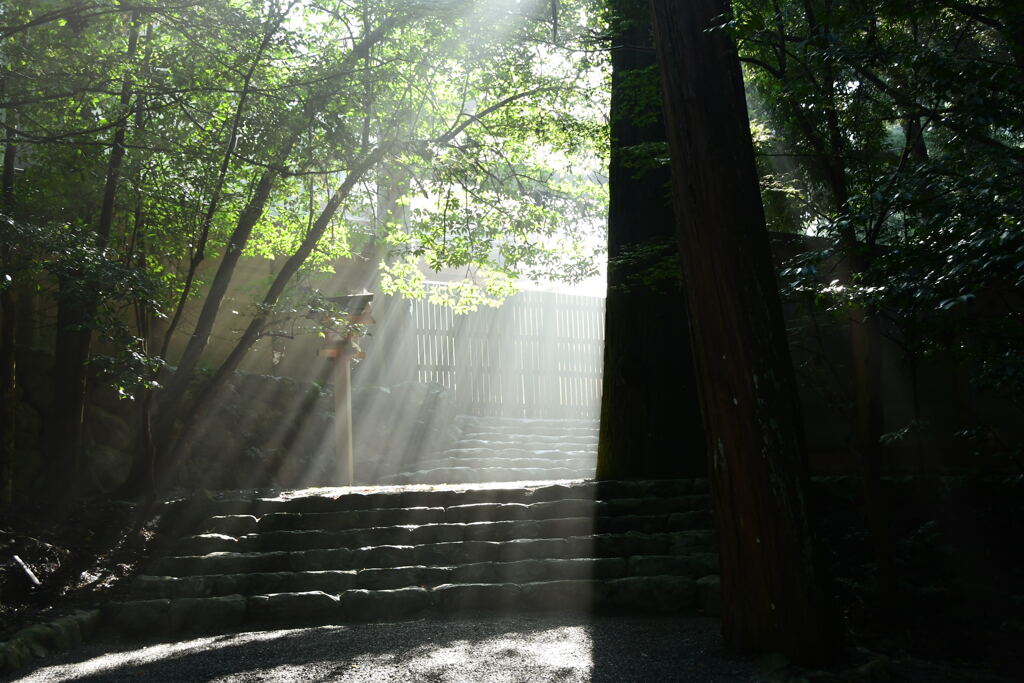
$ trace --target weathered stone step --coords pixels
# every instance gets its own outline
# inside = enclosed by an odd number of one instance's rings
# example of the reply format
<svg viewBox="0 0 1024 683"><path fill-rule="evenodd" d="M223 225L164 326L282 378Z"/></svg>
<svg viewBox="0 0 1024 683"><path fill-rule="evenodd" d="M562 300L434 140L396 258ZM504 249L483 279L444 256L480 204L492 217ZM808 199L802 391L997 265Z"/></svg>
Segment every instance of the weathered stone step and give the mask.
<svg viewBox="0 0 1024 683"><path fill-rule="evenodd" d="M384 526L453 523L527 518L669 514L691 510L710 509L707 479L686 480L571 482L510 486L478 484L378 488L354 492L350 489L315 489L281 494L273 497L254 497L226 492L213 499L207 496L196 496L166 504L161 513L161 535L166 538L204 531L237 537L258 532L280 530L314 530L335 531ZM539 503L557 503L554 507L539 506L524 514L523 507ZM563 506L585 506L574 511Z"/></svg>
<svg viewBox="0 0 1024 683"><path fill-rule="evenodd" d="M353 492L349 489L324 489L275 497L252 497L226 492L216 499L196 497L165 504L164 514L173 514L187 508L191 515L260 515L272 512L325 512L387 508L426 507L444 507L461 504L489 502L537 502L574 498L607 499L621 497L640 497L708 493L707 479L654 481L617 481L599 482L591 481L503 487L470 484L463 487L449 487L442 489L412 487L399 490L374 490Z"/></svg>
<svg viewBox="0 0 1024 683"><path fill-rule="evenodd" d="M516 426L526 429L549 427L569 426L592 427L598 425L598 420L586 418L529 418L515 417L459 415L454 418L455 424L464 428L481 425L496 426Z"/></svg>
<svg viewBox="0 0 1024 683"><path fill-rule="evenodd" d="M152 562L148 574L176 576L261 572L341 570L423 565L450 566L483 562L507 562L529 559L565 559L585 557L626 557L636 555L685 555L695 551L704 552L710 549L712 533L709 529L648 534L633 532L549 538L519 539L508 541L468 541L433 543L418 545L379 545L357 548L336 548L296 551L244 552L219 552L200 555L163 557Z"/></svg>
<svg viewBox="0 0 1024 683"><path fill-rule="evenodd" d="M416 466L422 467L433 461L451 458L467 459L474 458L485 460L496 458L524 458L541 460L547 462L552 462L567 459L593 459L596 453L596 449L574 447L569 449L561 449L545 447L534 449L521 448L517 445L500 448L453 448L428 454L424 459L415 461Z"/></svg>
<svg viewBox="0 0 1024 683"><path fill-rule="evenodd" d="M285 493L260 498L196 499L167 509L182 513L171 528L187 533L202 529L212 532L179 538L175 554L151 562L148 575L138 577L132 589L138 600L111 606L109 613L118 624L133 631L216 630L248 624L328 623L480 610L527 611L689 609L714 583L718 560L712 550L710 499L706 479L634 482L569 482L527 486L473 485L360 490L340 489Z"/></svg>
<svg viewBox="0 0 1024 683"><path fill-rule="evenodd" d="M447 521L446 507L414 507L412 508L386 508L382 509L315 513L303 513L281 512L267 514L257 519L256 528L260 531L269 531L303 529L321 529L326 530L367 528L400 525L417 525L443 523ZM212 531L216 531L216 518L212 518L206 527Z"/></svg>
<svg viewBox="0 0 1024 683"><path fill-rule="evenodd" d="M412 486L401 490L375 489L354 492L350 489L321 489L275 497L251 497L224 491L222 499L197 498L169 503L168 508L191 506L204 508L210 515L247 514L259 515L274 512L323 512L414 507L445 507L462 504L492 502L540 502L573 498L608 500L618 498L659 497L709 493L708 479L704 478L642 481L590 481L503 487L476 485L438 489Z"/></svg>
<svg viewBox="0 0 1024 683"><path fill-rule="evenodd" d="M569 458L592 458L596 453L596 448L581 444L571 444L561 447L556 444L544 444L531 447L526 445L517 444L494 444L486 446L454 446L448 449L427 454L416 463L422 463L434 459L441 459L449 457L470 458L493 458L497 457L514 458L531 458L552 461Z"/></svg>
<svg viewBox="0 0 1024 683"><path fill-rule="evenodd" d="M575 485L549 484L526 487L494 488L487 487L435 490L371 490L363 492L351 492L342 488L335 494L330 489L301 495L250 498L245 496L205 499L197 497L167 504L168 510L172 515L176 508L188 508L192 515L202 514L207 517L230 515L261 515L277 512L312 513L424 507L446 507L460 504L490 502L535 502L593 496L593 490Z"/></svg>
<svg viewBox="0 0 1024 683"><path fill-rule="evenodd" d="M174 552L179 555L195 555L216 552L250 552L331 548L355 548L376 545L418 545L442 542L473 541L509 541L517 539L549 538L634 531L645 533L707 529L712 525L711 511L699 510L652 515L586 516L547 518L531 518L528 513L514 509L506 514L514 518L500 521L475 521L474 506L462 506L455 518L469 521L447 522L431 524L352 528L336 531L311 528L295 528L304 521L302 516L288 516L282 521L282 512L269 516L262 521L278 522L280 528L274 530L274 525L257 525L258 532L236 535L210 533L184 537L175 544ZM590 512L586 507L579 512Z"/></svg>
<svg viewBox="0 0 1024 683"><path fill-rule="evenodd" d="M478 467L466 467L458 466L416 471L381 477L381 484L404 484L408 483L427 484L472 483L527 481L537 481L555 479L581 479L593 476L594 466L583 468L572 468L556 467L534 468Z"/></svg>
<svg viewBox="0 0 1024 683"><path fill-rule="evenodd" d="M597 441L597 436L575 435L503 434L478 433L471 435L464 435L456 441L454 448L493 448L506 446L527 449L552 449L564 447L572 447L578 451L588 447L596 447Z"/></svg>
<svg viewBox="0 0 1024 683"><path fill-rule="evenodd" d="M564 454L573 453L581 457L595 454L597 449L596 443L564 442L555 441L547 442L521 441L486 441L474 439L455 442L450 449L445 449L444 453L464 453L475 450L489 450L497 454L521 454L529 456L536 453L549 454L551 458L555 458L554 453Z"/></svg>
<svg viewBox="0 0 1024 683"><path fill-rule="evenodd" d="M257 517L253 515L232 515L211 517L202 523L202 529L211 533L238 536L259 532L299 530L350 531L359 529L403 525L419 525L521 520L538 520L578 517L604 518L667 515L696 511L709 511L711 499L705 493L662 498L621 498L605 500L571 499L533 503L475 503L455 505L449 507L389 508L374 510L347 510L335 512L314 512L310 513L276 512Z"/></svg>
<svg viewBox="0 0 1024 683"><path fill-rule="evenodd" d="M586 454L573 454L569 455L558 453L545 454L538 457L495 453L489 456L451 454L441 457L420 461L415 464L419 470L429 470L448 467L460 467L483 468L489 467L512 468L525 468L542 469L554 467L582 469L587 468L593 470L596 463L596 457L594 453Z"/></svg>
<svg viewBox="0 0 1024 683"><path fill-rule="evenodd" d="M308 624L407 618L429 612L450 613L489 611L515 612L552 611L598 611L624 609L634 612L676 612L693 609L697 596L696 582L692 578L677 576L641 576L607 579L578 579L516 583L449 583L431 587L411 587L382 590L349 589L336 594L319 591L274 593L245 596L237 594L214 597L190 597L130 601L109 604L104 610L108 619L123 630L137 634L194 631L217 631L249 624Z"/></svg>
<svg viewBox="0 0 1024 683"><path fill-rule="evenodd" d="M580 434L575 435L537 434L530 435L522 434L468 433L463 433L452 444L451 448L489 448L501 450L512 449L541 450L569 450L592 451L596 450L598 437Z"/></svg>
<svg viewBox="0 0 1024 683"><path fill-rule="evenodd" d="M500 441L511 440L521 441L539 438L543 440L584 439L591 441L595 440L600 431L596 428L577 425L573 426L553 426L485 425L468 425L457 432L459 439L471 439L496 440Z"/></svg>
<svg viewBox="0 0 1024 683"><path fill-rule="evenodd" d="M524 583L538 581L582 579L611 579L632 576L668 575L698 578L717 572L717 560L713 553L694 553L686 556L634 556L627 558L580 558L476 563L458 566L411 566L349 570L297 572L261 572L178 577L144 575L136 578L132 586L132 595L139 599L219 596L235 594L249 595L268 593L319 591L337 593L352 589L392 589L406 587L433 587L448 583Z"/></svg>
<svg viewBox="0 0 1024 683"><path fill-rule="evenodd" d="M492 426L484 425L471 426L461 429L461 438L478 438L486 440L496 439L501 440L515 440L528 439L534 436L551 437L567 437L571 438L582 437L592 440L597 438L599 431L598 426L570 426L566 425L549 428L537 428L533 426L526 427L518 425L496 425Z"/></svg>

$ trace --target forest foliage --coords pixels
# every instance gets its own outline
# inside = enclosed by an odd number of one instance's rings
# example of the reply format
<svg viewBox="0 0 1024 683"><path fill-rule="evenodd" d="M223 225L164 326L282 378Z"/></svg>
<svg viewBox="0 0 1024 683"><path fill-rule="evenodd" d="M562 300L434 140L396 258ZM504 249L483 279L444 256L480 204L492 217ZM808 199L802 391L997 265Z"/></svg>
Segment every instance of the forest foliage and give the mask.
<svg viewBox="0 0 1024 683"><path fill-rule="evenodd" d="M831 311L863 307L879 312L883 333L900 345L910 366L938 354L971 365L977 385L1000 391L1021 410L1024 385L1022 294L1024 287L1024 7L1008 1L915 3L898 0L862 2L790 2L751 0L735 3L725 26L736 38L747 76L748 96L770 229L827 237L832 247L806 254L782 272L783 288ZM831 256L853 257L858 266L852 274L828 270Z"/></svg>
<svg viewBox="0 0 1024 683"><path fill-rule="evenodd" d="M255 2L208 0L185 2L37 2L6 7L3 16L3 111L8 144L17 146L17 167L7 213L23 223L88 233L99 219L114 147L121 147L112 229L103 240L113 260L144 267L159 288L163 312L174 319L182 302L201 290L192 265L216 257L229 241L246 255L280 259L296 252L318 217L328 224L302 265L311 268L357 253L371 240L387 246L385 268L393 289L421 295L405 262L422 257L432 269L467 267L479 302L516 276L585 275L594 270L593 251L578 232L600 218L604 197L593 154L604 129L600 99L580 87L600 80L601 52L578 49L588 28L577 23L582 10L565 3L556 29L542 3L408 2ZM322 213L340 182L354 172L360 176L330 215ZM235 232L247 212L258 214L248 231ZM387 192L391 213L378 210ZM377 150L381 159L362 164ZM408 206L399 219L394 208Z"/></svg>
<svg viewBox="0 0 1024 683"><path fill-rule="evenodd" d="M519 277L577 279L595 272L599 244L590 234L603 217L605 200L600 159L604 146L603 52L593 49L586 3L561 2L555 14L548 2L393 1L105 0L37 1L4 6L0 18L1 102L5 135L4 269L11 295L4 321L16 319L17 291L41 294L46 307L57 306L56 356L75 356L69 367L87 362L97 334L136 364L118 380L125 392L149 398L175 332L189 339L171 384L159 394L164 428L186 409L182 404L196 369L209 365L204 352L239 258L260 256L279 263L274 279L252 301L252 320L218 374L229 374L278 313L295 309L297 284L306 272L328 269L339 258L379 260L385 292L424 297L422 263L433 270L460 269L466 276L433 296L460 310L501 302ZM82 403L81 372L57 368L58 377ZM63 414L82 414L70 401Z"/></svg>
<svg viewBox="0 0 1024 683"><path fill-rule="evenodd" d="M13 334L28 305L55 321L46 332L58 356L72 359L54 380L67 420L81 415L83 363L105 353L124 393L160 404L157 433L196 410L186 390L206 360L206 345L239 257L274 258L279 273L252 302L253 320L219 374L230 373L278 313L299 310L296 282L340 256L381 260L381 286L407 296L423 295L421 262L434 269L459 268L468 276L436 297L463 310L504 298L517 277L579 278L593 272L599 255L592 235L607 207L601 160L607 158L608 4L581 0L32 0L0 5L0 116L3 122L3 330ZM721 18L743 60L769 228L826 237L833 246L787 265L782 285L827 311L869 311L914 362L942 353L973 364L975 381L999 389L1024 409L1021 291L1024 280L1024 10L1009 0L910 2L906 0L742 0ZM189 339L171 386L156 387L174 333ZM623 105L642 125L659 99L653 72L648 95ZM637 168L668 162L663 144L631 150ZM856 264L850 272L831 272L834 255ZM14 397L13 372L4 372L4 391Z"/></svg>

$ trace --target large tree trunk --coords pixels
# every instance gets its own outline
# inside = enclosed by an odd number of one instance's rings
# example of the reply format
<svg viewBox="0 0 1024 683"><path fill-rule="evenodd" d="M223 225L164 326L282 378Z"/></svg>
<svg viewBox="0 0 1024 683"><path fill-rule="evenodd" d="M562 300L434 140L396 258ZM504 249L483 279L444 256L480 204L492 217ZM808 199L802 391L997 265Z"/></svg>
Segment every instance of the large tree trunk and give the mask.
<svg viewBox="0 0 1024 683"><path fill-rule="evenodd" d="M612 479L705 476L707 469L703 430L696 390L688 317L677 256L671 201L669 166L652 164L653 148L667 145L657 94L658 82L649 7L629 0L611 2L612 24L611 158L609 168L608 267L603 384L597 478ZM655 110L659 114L638 122L638 108L646 115Z"/></svg>
<svg viewBox="0 0 1024 683"><path fill-rule="evenodd" d="M780 651L799 662L823 662L838 657L842 634L821 560L813 545L806 507L806 450L798 401L759 191L739 63L734 46L724 31L711 28L729 6L722 0L652 0L671 158L678 236L690 307L699 390L708 437L722 579L723 635L729 648L747 652Z"/></svg>

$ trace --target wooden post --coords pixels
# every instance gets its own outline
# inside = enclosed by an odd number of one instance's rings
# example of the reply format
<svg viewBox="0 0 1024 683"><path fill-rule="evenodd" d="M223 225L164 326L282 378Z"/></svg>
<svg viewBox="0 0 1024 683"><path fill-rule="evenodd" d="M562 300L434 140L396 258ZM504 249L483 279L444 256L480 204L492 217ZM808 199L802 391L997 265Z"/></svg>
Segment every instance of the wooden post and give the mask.
<svg viewBox="0 0 1024 683"><path fill-rule="evenodd" d="M337 464L337 473L336 480L340 486L352 486L354 482L354 464L352 430L351 387L351 359L364 357L356 342L358 335L351 329L333 329L334 322L327 331L328 347L318 352L334 359L335 419L335 428ZM372 294L363 294L328 298L328 301L339 306L349 323L368 324L374 322L371 313Z"/></svg>
<svg viewBox="0 0 1024 683"><path fill-rule="evenodd" d="M335 372L335 424L336 446L339 485L346 486L353 486L353 468L354 464L353 455L351 399L351 356L347 354L339 354L334 358Z"/></svg>

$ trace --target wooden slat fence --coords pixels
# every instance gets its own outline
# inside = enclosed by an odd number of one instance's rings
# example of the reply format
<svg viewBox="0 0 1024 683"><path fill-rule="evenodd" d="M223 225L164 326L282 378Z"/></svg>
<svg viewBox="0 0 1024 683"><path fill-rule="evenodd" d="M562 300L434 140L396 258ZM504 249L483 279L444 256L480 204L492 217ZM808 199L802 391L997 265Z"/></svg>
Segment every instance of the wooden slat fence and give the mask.
<svg viewBox="0 0 1024 683"><path fill-rule="evenodd" d="M467 315L457 315L449 308L419 301L413 303L412 312L416 333L417 379L422 382L434 382L454 389L460 411L470 414L527 417L596 417L599 411L601 384L604 314L603 298L540 292L520 292L496 309L484 308Z"/></svg>

